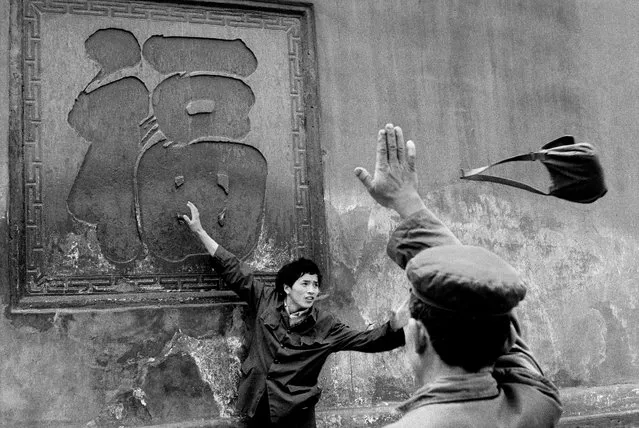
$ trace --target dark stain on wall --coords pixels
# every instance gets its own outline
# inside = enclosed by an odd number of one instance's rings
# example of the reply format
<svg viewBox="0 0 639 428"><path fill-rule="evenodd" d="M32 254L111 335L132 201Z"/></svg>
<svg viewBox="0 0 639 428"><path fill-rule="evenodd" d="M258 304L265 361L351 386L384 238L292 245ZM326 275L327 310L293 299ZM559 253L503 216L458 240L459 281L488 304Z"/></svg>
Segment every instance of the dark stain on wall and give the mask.
<svg viewBox="0 0 639 428"><path fill-rule="evenodd" d="M215 400L210 387L202 378L195 360L192 356L184 352L180 352L166 357L161 363L148 368L146 375L141 387L145 394L149 413L154 419L166 422L175 422L201 418L212 418L218 416L220 412L215 404Z"/></svg>

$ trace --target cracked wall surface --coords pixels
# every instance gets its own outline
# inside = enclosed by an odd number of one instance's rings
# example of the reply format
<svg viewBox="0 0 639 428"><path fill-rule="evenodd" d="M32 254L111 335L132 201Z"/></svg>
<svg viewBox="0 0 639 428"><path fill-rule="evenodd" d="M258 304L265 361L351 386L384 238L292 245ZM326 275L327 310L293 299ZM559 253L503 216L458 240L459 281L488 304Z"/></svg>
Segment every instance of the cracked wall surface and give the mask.
<svg viewBox="0 0 639 428"><path fill-rule="evenodd" d="M548 375L562 388L567 415L636 410L639 376L639 240L638 151L636 143L639 88L637 54L639 6L632 1L562 1L455 3L442 0L394 2L349 0L315 2L321 106L321 136L329 257L328 298L319 303L351 326L361 328L385 321L408 288L403 272L385 256L386 240L399 219L371 202L352 173L355 166L373 167L376 130L392 120L417 144L420 192L429 204L465 243L485 246L506 259L522 272L530 289L518 311L526 337ZM15 316L8 314L8 257L0 258L2 313L0 323L0 419L17 426L136 426L232 416L239 365L245 355L249 332L246 309L242 305L64 312ZM600 151L610 193L593 205L577 205L490 184L458 182L458 169L480 166L503 157L532 150L565 133L594 144ZM330 357L321 375L322 407L368 406L403 400L415 388L401 349L382 354L339 353ZM62 273L76 269L79 257L92 257L90 265L106 273L111 265L94 250L98 242L95 229L88 228L69 235L51 238L47 254ZM0 13L0 100L6 99L9 85L9 2L1 2ZM0 183L8 183L9 105L0 101ZM502 173L544 187L544 170L532 164L503 168ZM261 236L255 258L270 266L280 264L286 256ZM0 220L0 250L7 255L6 214ZM9 187L0 185L0 212L7 211ZM359 413L355 419L371 424L384 416ZM323 423L339 426L338 414Z"/></svg>

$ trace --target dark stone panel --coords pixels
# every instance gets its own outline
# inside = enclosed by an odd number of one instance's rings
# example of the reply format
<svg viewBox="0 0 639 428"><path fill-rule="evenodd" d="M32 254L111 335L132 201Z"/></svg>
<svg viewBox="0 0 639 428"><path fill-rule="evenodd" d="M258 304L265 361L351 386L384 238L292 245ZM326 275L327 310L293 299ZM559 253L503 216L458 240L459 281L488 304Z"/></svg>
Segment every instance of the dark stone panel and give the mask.
<svg viewBox="0 0 639 428"><path fill-rule="evenodd" d="M199 208L203 226L215 239L239 257L247 255L257 244L261 228L261 220L264 204L267 169L266 160L257 149L244 144L212 141L205 141L182 147L165 147L158 143L143 154L137 172L140 211L144 238L150 252L157 257L172 262L181 261L190 255L201 254L206 251L193 236L187 226L179 223L178 214L189 214L186 204L189 200Z"/></svg>
<svg viewBox="0 0 639 428"><path fill-rule="evenodd" d="M154 68L162 73L169 74L174 72L208 70L222 72L244 76L248 76L257 69L257 59L253 53L242 40L227 40L189 37L175 37L153 36L144 42L143 51L144 57Z"/></svg>

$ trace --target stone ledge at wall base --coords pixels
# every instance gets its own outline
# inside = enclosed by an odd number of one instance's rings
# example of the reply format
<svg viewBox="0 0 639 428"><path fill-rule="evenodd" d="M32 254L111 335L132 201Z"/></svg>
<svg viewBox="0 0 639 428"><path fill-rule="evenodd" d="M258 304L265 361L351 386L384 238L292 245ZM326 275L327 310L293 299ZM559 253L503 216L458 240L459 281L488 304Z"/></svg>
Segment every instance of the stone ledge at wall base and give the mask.
<svg viewBox="0 0 639 428"><path fill-rule="evenodd" d="M639 427L639 411L633 411L629 412L625 412L609 414L604 414L583 416L563 418L560 422L559 427L564 428L592 428L615 427L632 428Z"/></svg>
<svg viewBox="0 0 639 428"><path fill-rule="evenodd" d="M394 410L394 406L387 405L365 408L350 408L326 409L318 411L317 416L318 428L375 428L382 427L397 420L399 416ZM567 417L561 419L558 428L639 428L639 410L635 411ZM167 424L137 426L141 428L245 428L245 425L235 418L221 418L215 419L187 421ZM0 427L13 428L92 428L92 426L84 424L50 423L40 423L34 422L13 424L0 423ZM119 428L118 425L109 425L109 428ZM127 427L132 425L121 425Z"/></svg>
<svg viewBox="0 0 639 428"><path fill-rule="evenodd" d="M399 415L394 410L394 406L386 405L367 408L350 408L326 409L318 411L317 416L318 428L353 428L368 427L373 428L382 427L398 419ZM605 428L609 427L622 428L634 428L639 427L639 410L629 412L589 415L563 418L557 427L564 428ZM149 426L145 428L244 428L243 424L236 419L228 418L193 421Z"/></svg>
<svg viewBox="0 0 639 428"><path fill-rule="evenodd" d="M374 428L382 427L397 420L399 416L394 410L395 405L382 405L373 407L351 408L337 408L318 410L317 415L318 428L359 428L363 427ZM558 427L563 428L605 428L609 427L622 428L634 428L639 427L639 410L626 412L587 415L562 418ZM145 428L245 428L239 420L230 418L222 418L213 420L203 420L148 426Z"/></svg>
<svg viewBox="0 0 639 428"><path fill-rule="evenodd" d="M633 383L588 388L584 387L563 388L560 393L564 407L564 414L558 426L562 428L604 428L611 427L622 428L639 427L639 384ZM317 408L317 422L318 428L358 428L362 427L373 428L382 427L397 420L400 416L395 409L399 403L385 403L372 406L362 407ZM156 425L151 428L228 428L233 427L242 428L243 426L238 420L226 419L204 421L196 421L164 425Z"/></svg>
<svg viewBox="0 0 639 428"><path fill-rule="evenodd" d="M558 426L562 428L627 427L639 427L639 383L632 383L588 388L584 387L564 388L560 392L564 408L564 414ZM105 428L134 427L161 428L244 428L244 424L235 418L195 419L163 424L156 418L157 423L130 420L126 421L110 420L101 420L88 423L73 423L38 421L0 421L0 428ZM349 428L364 427L373 428L382 427L397 420L400 416L395 409L398 403L389 402L367 407L317 408L317 428Z"/></svg>

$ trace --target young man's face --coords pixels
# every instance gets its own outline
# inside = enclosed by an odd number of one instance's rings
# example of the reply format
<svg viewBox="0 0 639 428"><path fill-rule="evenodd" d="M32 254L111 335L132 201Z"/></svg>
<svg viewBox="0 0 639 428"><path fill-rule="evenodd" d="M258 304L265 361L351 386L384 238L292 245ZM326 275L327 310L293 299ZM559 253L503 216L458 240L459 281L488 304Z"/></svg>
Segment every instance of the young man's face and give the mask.
<svg viewBox="0 0 639 428"><path fill-rule="evenodd" d="M298 278L292 286L284 285L284 290L287 295L287 300L290 312L295 312L312 307L313 304L319 293L319 287L318 276L315 274L305 274Z"/></svg>

